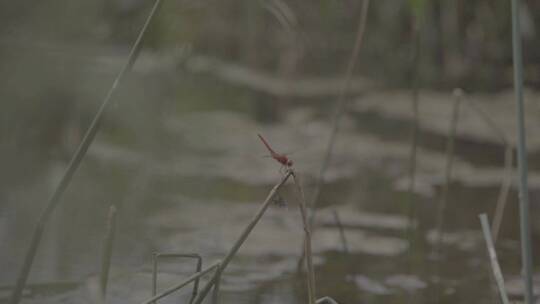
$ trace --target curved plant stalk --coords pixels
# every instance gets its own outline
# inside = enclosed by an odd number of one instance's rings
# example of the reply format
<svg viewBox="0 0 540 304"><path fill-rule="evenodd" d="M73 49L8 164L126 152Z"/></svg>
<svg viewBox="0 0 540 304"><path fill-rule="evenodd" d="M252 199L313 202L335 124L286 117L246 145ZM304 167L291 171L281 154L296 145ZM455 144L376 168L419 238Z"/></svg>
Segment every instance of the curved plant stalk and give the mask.
<svg viewBox="0 0 540 304"><path fill-rule="evenodd" d="M193 254L171 253L154 253L153 258L152 286L152 296L155 296L157 292L157 285L158 263L159 259L166 258L188 258L197 260L196 267L196 272L201 272L202 266L202 261L203 263L202 257L198 254ZM197 295L199 286L199 280L201 279L197 278L194 283L192 294L189 303L191 304Z"/></svg>
<svg viewBox="0 0 540 304"><path fill-rule="evenodd" d="M192 275L185 280L178 284L169 288L162 292L157 295L153 296L149 299L142 302L142 304L150 304L154 303L158 300L165 297L174 292L186 286L192 282L197 280L201 277L214 270L219 272L220 265L220 261L217 261L205 269Z"/></svg>
<svg viewBox="0 0 540 304"><path fill-rule="evenodd" d="M358 59L366 28L370 0L363 0L361 14L359 21L354 47L346 67L345 80L338 96L337 105L332 121L332 126L330 135L327 142L325 152L320 169L317 176L313 196L309 207L311 211L308 220L308 224L313 234L315 230L314 226L316 214L316 209L322 185L324 182L324 176L330 163L334 146L339 129L339 124L346 109L347 102L346 95L350 88L352 75ZM302 250L302 254L297 265L297 270L300 271L305 254L303 245Z"/></svg>
<svg viewBox="0 0 540 304"><path fill-rule="evenodd" d="M316 301L316 304L338 304L337 301L336 301L330 297L326 296L321 298Z"/></svg>
<svg viewBox="0 0 540 304"><path fill-rule="evenodd" d="M322 184L324 181L324 176L329 165L336 138L339 130L339 123L345 111L347 103L346 95L349 90L351 77L359 56L359 52L362 44L367 22L367 15L369 7L369 0L363 0L363 4L354 46L351 56L347 65L346 78L338 98L336 111L332 121L332 127L330 136L326 146L325 154L323 160L316 182L315 190L310 208L311 208L311 213L309 219L309 224L312 228L315 218L315 210Z"/></svg>
<svg viewBox="0 0 540 304"><path fill-rule="evenodd" d="M73 177L95 137L98 131L103 115L108 107L113 96L117 88L126 75L131 69L137 58L142 45L143 39L150 23L155 15L162 1L163 0L156 0L131 50L126 63L115 79L112 85L101 104L82 140L59 183L49 200L45 209L40 216L33 233L29 248L26 253L23 265L17 279L16 286L12 294L10 301L11 304L18 304L21 298L22 292L26 283L46 225L52 213L56 208L60 202L62 195L69 185Z"/></svg>

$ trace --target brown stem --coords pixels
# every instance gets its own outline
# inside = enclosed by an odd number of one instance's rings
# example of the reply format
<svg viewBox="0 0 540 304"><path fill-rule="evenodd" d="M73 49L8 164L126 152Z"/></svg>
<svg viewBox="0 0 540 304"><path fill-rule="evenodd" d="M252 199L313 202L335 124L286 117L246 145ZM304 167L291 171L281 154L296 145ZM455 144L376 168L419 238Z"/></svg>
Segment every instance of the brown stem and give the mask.
<svg viewBox="0 0 540 304"><path fill-rule="evenodd" d="M308 292L309 304L315 304L315 290L316 292L315 283L315 277L312 259L311 240L311 235L310 226L307 219L307 214L304 193L299 180L297 174L293 173L293 178L299 198L299 207L302 219L304 232L305 233L304 242L304 249L306 264L308 275Z"/></svg>

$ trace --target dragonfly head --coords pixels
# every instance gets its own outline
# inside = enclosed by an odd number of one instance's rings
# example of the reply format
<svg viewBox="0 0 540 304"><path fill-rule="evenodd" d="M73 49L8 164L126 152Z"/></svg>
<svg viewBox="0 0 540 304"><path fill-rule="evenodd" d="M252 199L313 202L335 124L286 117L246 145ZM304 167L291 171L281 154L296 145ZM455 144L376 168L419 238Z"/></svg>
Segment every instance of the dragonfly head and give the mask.
<svg viewBox="0 0 540 304"><path fill-rule="evenodd" d="M288 159L286 164L288 167L292 167L293 163L293 161L289 159Z"/></svg>

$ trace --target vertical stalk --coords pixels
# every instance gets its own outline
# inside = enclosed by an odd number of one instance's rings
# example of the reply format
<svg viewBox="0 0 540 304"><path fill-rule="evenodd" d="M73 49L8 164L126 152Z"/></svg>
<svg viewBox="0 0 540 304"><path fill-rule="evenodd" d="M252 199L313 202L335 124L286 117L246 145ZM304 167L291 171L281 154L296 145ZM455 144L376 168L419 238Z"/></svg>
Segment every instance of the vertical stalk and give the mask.
<svg viewBox="0 0 540 304"><path fill-rule="evenodd" d="M445 182L438 208L437 215L437 227L438 239L436 245L437 253L440 253L441 249L445 219L444 215L448 202L450 191L453 167L455 144L455 138L457 130L457 125L459 117L459 108L462 97L462 92L459 88L454 91L454 99L451 122L448 134L446 153Z"/></svg>
<svg viewBox="0 0 540 304"><path fill-rule="evenodd" d="M420 125L419 108L419 72L420 50L420 28L419 21L415 18L413 21L413 30L414 38L413 53L411 73L412 85L412 100L413 124L411 142L411 149L409 157L409 182L407 190L407 213L408 219L407 238L409 242L409 256L413 246L415 235L414 223L416 218L416 208L413 196L414 195L416 178L417 158L417 151Z"/></svg>
<svg viewBox="0 0 540 304"><path fill-rule="evenodd" d="M520 19L520 0L511 0L512 12L512 41L513 55L514 77L514 84L517 107L518 156L519 182L520 216L521 245L522 257L522 264L524 275L523 277L525 289L525 302L528 304L533 304L532 267L532 258L531 241L529 219L528 172L525 128L523 90L523 68L521 42Z"/></svg>
<svg viewBox="0 0 540 304"><path fill-rule="evenodd" d="M103 244L101 272L100 277L100 285L102 297L104 300L106 296L110 266L113 248L114 239L116 228L116 216L117 212L116 207L113 205L109 208L107 229Z"/></svg>
<svg viewBox="0 0 540 304"><path fill-rule="evenodd" d="M158 259L159 253L154 253L153 256L153 263L152 282L152 296L155 296L157 292L157 281L158 263ZM152 302L152 304L156 304L156 302Z"/></svg>
<svg viewBox="0 0 540 304"><path fill-rule="evenodd" d="M340 237L342 244L344 252L344 253L349 254L349 248L347 240L345 233L345 230L343 226L339 215L336 209L334 209L332 213L337 226L338 226Z"/></svg>
<svg viewBox="0 0 540 304"><path fill-rule="evenodd" d="M497 200L496 208L494 213L494 217L491 229L491 231L493 238L493 242L496 243L498 239L503 216L506 205L508 200L507 200L512 181L513 165L513 150L512 146L508 143L505 148L504 165L504 174L499 193Z"/></svg>
<svg viewBox="0 0 540 304"><path fill-rule="evenodd" d="M445 219L444 215L448 202L450 191L453 167L455 135L457 130L457 126L459 115L459 107L462 97L462 93L461 89L455 89L453 93L454 99L452 114L447 141L446 152L445 183L439 203L437 213L436 224L437 238L435 244L435 252L440 259L442 255L443 232L444 234ZM437 276L439 280L436 289L435 288L437 301L440 301L441 291L441 273L440 264L443 261L438 261L435 270Z"/></svg>
<svg viewBox="0 0 540 304"><path fill-rule="evenodd" d="M156 0L156 1L143 26L131 50L126 63L115 79L111 87L102 102L80 144L72 158L65 172L51 197L49 199L45 209L40 216L33 233L29 249L26 252L22 267L17 278L17 282L10 299L10 304L19 304L24 287L26 283L46 225L52 213L57 207L64 192L69 185L75 173L79 167L89 147L93 141L99 129L100 123L105 112L118 86L125 76L131 69L137 58L142 45L143 39L149 25L160 5L163 0Z"/></svg>
<svg viewBox="0 0 540 304"><path fill-rule="evenodd" d="M293 173L293 178L299 198L299 207L302 219L304 232L305 233L304 242L306 266L308 274L308 294L309 304L315 304L316 297L315 296L316 293L314 269L312 259L311 232L309 224L307 217L307 213L304 193L299 180L296 173Z"/></svg>

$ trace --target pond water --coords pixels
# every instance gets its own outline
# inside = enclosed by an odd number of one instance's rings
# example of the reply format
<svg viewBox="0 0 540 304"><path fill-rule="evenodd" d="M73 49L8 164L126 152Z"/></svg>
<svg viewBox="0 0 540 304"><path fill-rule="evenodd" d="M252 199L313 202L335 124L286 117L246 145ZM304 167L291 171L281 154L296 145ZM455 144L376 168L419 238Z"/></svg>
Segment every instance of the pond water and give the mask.
<svg viewBox="0 0 540 304"><path fill-rule="evenodd" d="M23 303L95 303L101 251L108 206L115 204L119 211L107 303L139 303L151 296L152 253L200 253L205 265L224 257L257 210L271 188L280 178L279 165L268 158L256 135L260 131L279 151L296 150L291 156L300 175L309 202L330 129L327 117L308 107L299 106L288 112L280 123L263 124L240 112L223 110L165 114L144 144L153 143L149 148L141 144L120 143L107 135L99 136L52 219L34 265ZM440 255L434 250L437 205L444 173L444 155L440 150L421 147L419 154L417 191L411 199L403 188L407 181L408 129L400 127L400 140L381 136L352 115L345 118L321 192L313 241L317 297L329 296L341 303L492 303L497 301L478 217L483 211L492 217L499 183L470 184L465 176L475 169L492 172L489 180L497 181L501 172L498 160L479 167L457 156L456 179L453 183L445 216L445 232ZM296 272L302 241L302 226L292 185L287 184L280 192L286 206L271 206L226 270L221 287L220 303L307 303L305 274ZM37 177L34 185L17 188L10 193L0 220L2 245L0 302L6 302L41 205L67 163L50 161ZM512 190L497 249L511 296L520 299L520 264L516 193ZM189 260L173 260L160 264L158 291L174 284L193 273L194 263ZM414 243L408 240L407 203L413 201L418 214ZM187 288L158 303L188 302L191 289ZM345 249L334 212L339 215L347 245Z"/></svg>

